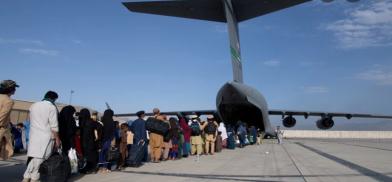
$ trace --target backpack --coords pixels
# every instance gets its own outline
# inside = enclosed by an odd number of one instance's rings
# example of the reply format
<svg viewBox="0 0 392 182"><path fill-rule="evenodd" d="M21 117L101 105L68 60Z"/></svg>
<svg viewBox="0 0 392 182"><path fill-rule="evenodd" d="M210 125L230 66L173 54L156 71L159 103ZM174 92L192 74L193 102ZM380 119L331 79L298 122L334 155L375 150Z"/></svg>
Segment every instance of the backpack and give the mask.
<svg viewBox="0 0 392 182"><path fill-rule="evenodd" d="M216 124L215 126L214 122L208 122L207 127L206 125L205 132L208 134L215 134L216 132Z"/></svg>
<svg viewBox="0 0 392 182"><path fill-rule="evenodd" d="M197 136L201 134L200 127L199 123L197 122L192 122L190 126L191 130L191 135L193 136Z"/></svg>

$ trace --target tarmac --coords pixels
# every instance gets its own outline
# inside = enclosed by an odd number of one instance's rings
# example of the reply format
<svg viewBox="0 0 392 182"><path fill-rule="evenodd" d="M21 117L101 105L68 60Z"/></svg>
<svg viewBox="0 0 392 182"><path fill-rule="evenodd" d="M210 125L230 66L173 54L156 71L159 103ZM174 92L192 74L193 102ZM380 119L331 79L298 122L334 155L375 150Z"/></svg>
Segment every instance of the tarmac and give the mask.
<svg viewBox="0 0 392 182"><path fill-rule="evenodd" d="M163 182L168 181L172 182L217 181L243 181L247 182L260 181L353 181L392 181L392 140L340 139L286 139L282 145L276 144L276 140L264 140L264 143L260 145L253 145L233 150L224 150L220 153L213 155L205 155L201 157L199 162L195 161L195 157L193 156L179 160L169 161L158 163L147 163L139 168L127 168L122 171L116 171L106 174L75 175L68 181L89 182L118 182L127 181L150 182ZM0 181L7 182L21 181L23 173L25 169L25 162L26 156L17 156L9 161L0 161Z"/></svg>

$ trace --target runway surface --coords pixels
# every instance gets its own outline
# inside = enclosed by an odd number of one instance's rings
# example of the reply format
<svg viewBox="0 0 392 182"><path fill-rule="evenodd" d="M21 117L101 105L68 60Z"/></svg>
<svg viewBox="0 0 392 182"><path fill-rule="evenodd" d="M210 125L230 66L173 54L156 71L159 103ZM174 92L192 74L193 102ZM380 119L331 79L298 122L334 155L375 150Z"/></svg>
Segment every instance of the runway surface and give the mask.
<svg viewBox="0 0 392 182"><path fill-rule="evenodd" d="M162 182L168 181L172 182L209 181L278 181L392 181L392 140L361 140L339 139L334 140L328 139L323 140L319 139L290 139L285 141L282 145L276 144L274 140L267 140L261 145L248 146L245 148L236 148L236 150L225 150L214 155L202 156L199 162L195 161L193 156L180 160L157 163L147 163L143 166L139 168L128 168L122 171L114 171L108 174L94 174L73 176L70 181L91 182L91 181L98 182L110 181L115 182L130 181L147 182L153 181ZM11 182L14 181L21 181L25 167L24 162L25 156L19 156L14 158L11 162L0 161L0 171L1 181Z"/></svg>

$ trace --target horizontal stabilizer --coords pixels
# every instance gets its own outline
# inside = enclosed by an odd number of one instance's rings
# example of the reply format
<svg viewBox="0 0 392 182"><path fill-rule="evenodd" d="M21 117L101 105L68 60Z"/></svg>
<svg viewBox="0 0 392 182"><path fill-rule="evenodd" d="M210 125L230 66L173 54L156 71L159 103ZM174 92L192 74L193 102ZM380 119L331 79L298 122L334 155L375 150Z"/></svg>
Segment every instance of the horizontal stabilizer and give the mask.
<svg viewBox="0 0 392 182"><path fill-rule="evenodd" d="M307 2L312 0L233 0L232 2L236 16L237 16L237 21L241 22L252 18L260 16L277 11L283 9Z"/></svg>
<svg viewBox="0 0 392 182"><path fill-rule="evenodd" d="M226 22L222 1L220 0L185 0L183 1L157 1L135 2L124 2L123 4L131 11L145 13L161 15L180 17L195 19L214 21L222 22Z"/></svg>
<svg viewBox="0 0 392 182"><path fill-rule="evenodd" d="M153 14L187 18L222 22L226 22L226 19L223 0L176 0L174 1L155 1L133 2L125 2L123 3L130 11ZM231 0L233 7L233 14L235 15L238 22L244 21L255 17L263 15L286 8L310 1L311 0Z"/></svg>

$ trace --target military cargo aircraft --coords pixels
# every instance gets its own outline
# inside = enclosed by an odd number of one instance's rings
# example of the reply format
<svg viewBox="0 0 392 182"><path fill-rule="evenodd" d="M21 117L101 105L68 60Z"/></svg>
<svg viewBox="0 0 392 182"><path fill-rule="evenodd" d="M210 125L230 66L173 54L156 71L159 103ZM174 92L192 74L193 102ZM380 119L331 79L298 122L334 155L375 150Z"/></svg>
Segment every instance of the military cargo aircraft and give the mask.
<svg viewBox="0 0 392 182"><path fill-rule="evenodd" d="M252 87L245 85L243 81L242 64L239 38L238 23L260 16L307 2L311 0L177 0L173 1L156 1L134 2L125 2L123 3L130 11L137 12L179 17L227 23L230 42L230 49L233 72L233 81L226 82L220 89L216 98L216 110L202 110L186 111L162 112L162 114L183 116L195 114L197 115L214 114L218 120L223 121L225 124L235 126L238 120L254 126L267 133L273 135L274 129L269 120L269 115L282 115L282 124L286 127L293 127L296 123L294 116L303 116L307 118L310 116L318 116L321 118L315 122L319 129L330 129L334 124L333 117L343 117L350 119L354 117L367 118L381 118L392 119L392 116L388 116L365 114L347 113L321 112L286 110L270 110L265 99L262 94ZM118 114L115 116L135 116L134 112L129 114ZM359 0L346 0L350 2L355 2ZM334 0L322 0L325 2L330 2Z"/></svg>

